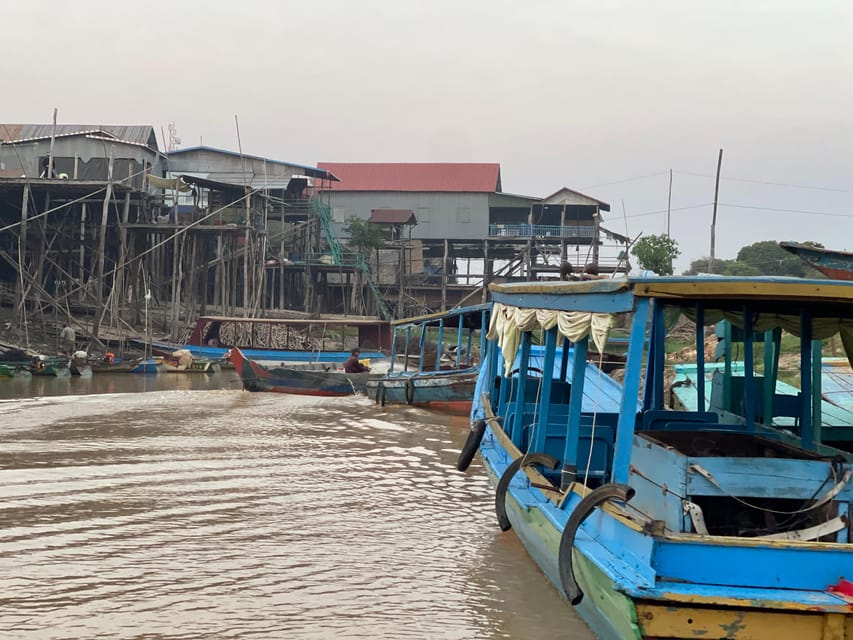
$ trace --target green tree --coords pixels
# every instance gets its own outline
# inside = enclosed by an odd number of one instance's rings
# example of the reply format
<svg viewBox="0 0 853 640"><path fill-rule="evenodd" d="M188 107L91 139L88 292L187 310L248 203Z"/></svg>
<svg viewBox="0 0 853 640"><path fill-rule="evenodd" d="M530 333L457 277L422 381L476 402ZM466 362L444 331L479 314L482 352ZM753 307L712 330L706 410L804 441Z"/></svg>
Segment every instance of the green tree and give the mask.
<svg viewBox="0 0 853 640"><path fill-rule="evenodd" d="M370 223L363 219L355 217L349 217L344 226L344 231L349 235L348 246L356 253L364 257L369 257L375 251L383 247L385 243L381 228L376 225Z"/></svg>
<svg viewBox="0 0 853 640"><path fill-rule="evenodd" d="M753 267L759 275L771 275L814 278L821 277L819 273L800 258L782 249L776 241L761 241L741 248L737 256L737 260ZM804 243L818 246L817 243Z"/></svg>
<svg viewBox="0 0 853 640"><path fill-rule="evenodd" d="M754 276L765 275L758 268L747 262L739 260L732 261L728 261L723 271L723 275L732 276Z"/></svg>
<svg viewBox="0 0 853 640"><path fill-rule="evenodd" d="M641 238L632 247L631 252L638 260L641 268L650 270L660 275L673 275L673 262L681 253L675 240L666 235L649 235Z"/></svg>
<svg viewBox="0 0 853 640"><path fill-rule="evenodd" d="M691 261L689 268L683 272L683 275L696 275L700 273L705 273L722 275L726 274L729 267L733 261L729 260L724 260L716 258L712 260L708 257L703 257L697 260Z"/></svg>

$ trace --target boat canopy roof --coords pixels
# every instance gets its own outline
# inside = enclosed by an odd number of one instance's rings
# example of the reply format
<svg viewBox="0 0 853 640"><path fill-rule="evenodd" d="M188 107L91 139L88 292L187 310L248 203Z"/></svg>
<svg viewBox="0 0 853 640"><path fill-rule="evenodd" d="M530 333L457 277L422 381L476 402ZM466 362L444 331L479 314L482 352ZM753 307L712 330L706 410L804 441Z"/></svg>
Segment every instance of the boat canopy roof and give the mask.
<svg viewBox="0 0 853 640"><path fill-rule="evenodd" d="M491 302L475 305L455 308L450 310L392 321L391 325L396 329L404 329L411 326L419 326L425 323L429 324L436 323L442 320L445 327L457 327L461 319L464 328L481 329L483 311L489 311L492 306Z"/></svg>
<svg viewBox="0 0 853 640"><path fill-rule="evenodd" d="M498 337L514 354L518 332L557 326L560 332L574 342L590 334L600 349L606 341L613 314L632 310L636 298L654 298L695 320L700 309L704 325L725 319L742 329L744 309L749 307L752 331L764 331L779 327L796 336L800 335L803 315L810 317L810 332L813 339L824 339L840 334L848 359L853 364L853 282L844 281L767 277L684 276L628 278L490 285L496 306L491 321L489 338Z"/></svg>
<svg viewBox="0 0 853 640"><path fill-rule="evenodd" d="M285 318L254 318L219 316L201 316L196 320L196 325L213 322L226 323L255 324L271 324L309 326L328 325L332 324L353 326L368 325L384 325L388 322L376 317L354 316L332 316L311 318L307 317Z"/></svg>
<svg viewBox="0 0 853 640"><path fill-rule="evenodd" d="M668 304L687 306L701 303L707 308L742 308L745 302L754 303L755 309L771 309L777 306L792 311L792 305L836 317L843 307L853 316L853 282L833 280L816 280L774 277L671 276L667 277L607 278L585 280L495 284L489 285L494 300L519 307L582 311L629 311L633 306L633 297L645 297L669 300Z"/></svg>

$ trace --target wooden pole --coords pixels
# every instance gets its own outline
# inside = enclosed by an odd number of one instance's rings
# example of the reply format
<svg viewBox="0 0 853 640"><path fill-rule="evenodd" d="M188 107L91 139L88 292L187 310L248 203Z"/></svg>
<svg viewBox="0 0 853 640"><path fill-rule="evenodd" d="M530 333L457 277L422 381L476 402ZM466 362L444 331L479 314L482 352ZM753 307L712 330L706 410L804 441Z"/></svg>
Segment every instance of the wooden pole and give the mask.
<svg viewBox="0 0 853 640"><path fill-rule="evenodd" d="M672 184L672 179L673 173L671 168L669 171L669 186L668 190L667 213L667 228L666 233L667 237L670 237L670 220L671 206Z"/></svg>
<svg viewBox="0 0 853 640"><path fill-rule="evenodd" d="M488 286L491 279L492 265L489 253L489 241L486 237L484 240L484 260L483 275L482 296L481 301L485 304L488 300Z"/></svg>
<svg viewBox="0 0 853 640"><path fill-rule="evenodd" d="M53 155L56 132L58 109L54 107L53 116L53 124L50 142L48 160L48 166L46 178L53 178Z"/></svg>
<svg viewBox="0 0 853 640"><path fill-rule="evenodd" d="M723 149L719 149L719 153L716 174L711 228L710 243L709 272L713 273L713 264L715 257L715 231L717 211L719 184L722 158L723 154Z"/></svg>
<svg viewBox="0 0 853 640"><path fill-rule="evenodd" d="M449 241L445 237L444 241L443 272L442 282L441 311L446 311L447 307L447 292L448 278L449 264L448 266L449 258Z"/></svg>
<svg viewBox="0 0 853 640"><path fill-rule="evenodd" d="M25 309L26 292L23 282L23 274L27 272L26 267L27 233L27 226L28 208L30 189L29 183L24 183L21 210L21 220L18 250L18 267L19 278L16 282L16 302L18 306L17 310L21 311Z"/></svg>
<svg viewBox="0 0 853 640"><path fill-rule="evenodd" d="M97 279L96 285L97 289L96 298L99 308L103 301L103 285L107 227L109 208L112 192L112 185L114 154L114 146L110 145L107 180L107 184L102 208L102 212L99 241ZM96 331L93 337L97 337Z"/></svg>

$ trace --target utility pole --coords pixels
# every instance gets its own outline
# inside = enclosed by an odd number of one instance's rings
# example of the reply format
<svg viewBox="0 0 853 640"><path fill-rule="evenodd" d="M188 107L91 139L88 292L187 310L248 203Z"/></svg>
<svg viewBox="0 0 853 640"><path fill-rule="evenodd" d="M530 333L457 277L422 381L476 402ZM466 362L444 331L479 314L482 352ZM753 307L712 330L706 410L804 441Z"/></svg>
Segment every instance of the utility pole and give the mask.
<svg viewBox="0 0 853 640"><path fill-rule="evenodd" d="M669 171L669 186L668 191L667 214L666 220L667 222L666 229L666 233L667 237L671 237L670 232L670 224L671 202L672 186L673 172L671 168ZM624 201L623 204L624 207Z"/></svg>
<svg viewBox="0 0 853 640"><path fill-rule="evenodd" d="M713 264L715 257L715 230L717 211L719 185L721 165L723 153L723 149L719 149L719 153L716 174L711 228L710 245L709 272L713 272Z"/></svg>

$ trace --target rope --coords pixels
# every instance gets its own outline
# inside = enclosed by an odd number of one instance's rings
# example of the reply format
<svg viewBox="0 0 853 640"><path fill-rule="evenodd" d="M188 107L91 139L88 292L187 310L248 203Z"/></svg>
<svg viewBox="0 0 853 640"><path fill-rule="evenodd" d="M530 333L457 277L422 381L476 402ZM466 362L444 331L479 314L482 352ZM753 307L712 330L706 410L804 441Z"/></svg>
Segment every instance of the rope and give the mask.
<svg viewBox="0 0 853 640"><path fill-rule="evenodd" d="M849 469L847 469L840 480L821 498L810 505L800 509L789 511L776 510L756 505L744 500L739 497L734 495L723 489L711 472L697 464L691 464L688 470L698 473L704 477L721 491L734 500L750 508L770 513L782 515L795 515L810 512L828 502L840 492L849 481L853 472ZM833 467L831 474L835 477L835 471Z"/></svg>
<svg viewBox="0 0 853 640"><path fill-rule="evenodd" d="M602 369L604 356L603 348L599 354L598 373L599 379L596 385L596 395L593 412L588 457L585 470L583 484L587 486L591 463L594 445L595 432L601 391L601 377L603 373ZM580 428L577 430L580 432Z"/></svg>

